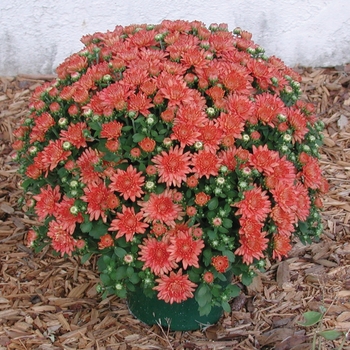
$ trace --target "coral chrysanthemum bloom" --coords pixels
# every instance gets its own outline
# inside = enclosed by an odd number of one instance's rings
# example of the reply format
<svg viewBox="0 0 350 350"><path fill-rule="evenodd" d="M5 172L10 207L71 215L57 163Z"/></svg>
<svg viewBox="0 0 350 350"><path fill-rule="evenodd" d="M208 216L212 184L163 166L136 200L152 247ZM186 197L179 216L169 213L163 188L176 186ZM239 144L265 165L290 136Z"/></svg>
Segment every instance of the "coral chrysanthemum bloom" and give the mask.
<svg viewBox="0 0 350 350"><path fill-rule="evenodd" d="M306 186L312 189L316 189L320 188L322 181L322 176L320 167L316 158L309 157L308 161L303 167L301 173L303 179Z"/></svg>
<svg viewBox="0 0 350 350"><path fill-rule="evenodd" d="M243 263L252 264L254 258L259 259L264 257L263 251L267 248L267 244L269 240L265 236L266 232L260 232L257 234L248 236L244 235L240 235L240 239L239 241L241 245L234 253L242 256Z"/></svg>
<svg viewBox="0 0 350 350"><path fill-rule="evenodd" d="M150 198L146 201L141 201L137 202L142 208L143 215L146 222L154 222L159 221L171 227L175 226L175 220L181 220L184 214L181 206L173 201L173 191L168 189L160 194L151 193Z"/></svg>
<svg viewBox="0 0 350 350"><path fill-rule="evenodd" d="M118 212L117 214L117 218L112 220L110 227L107 231L117 231L116 239L121 237L125 236L126 241L132 241L134 234L140 234L144 233L146 229L149 225L146 223L142 222L143 217L142 212L136 213L133 207L130 208L123 205L122 209L122 213Z"/></svg>
<svg viewBox="0 0 350 350"><path fill-rule="evenodd" d="M218 174L218 170L222 161L217 156L217 155L208 151L200 150L199 152L194 154L192 158L193 172L197 174L199 178L200 177L205 176L208 180L211 175L213 176L217 176Z"/></svg>
<svg viewBox="0 0 350 350"><path fill-rule="evenodd" d="M121 135L121 132L123 125L122 123L116 121L112 121L102 125L102 129L100 135L103 138L105 138L109 140L116 139Z"/></svg>
<svg viewBox="0 0 350 350"><path fill-rule="evenodd" d="M195 198L195 203L200 206L204 206L211 198L210 195L207 194L203 192L198 192L200 193L196 193Z"/></svg>
<svg viewBox="0 0 350 350"><path fill-rule="evenodd" d="M150 268L153 273L157 275L165 274L177 267L177 265L174 260L170 257L169 244L167 239L163 237L163 239L159 241L151 236L150 238L144 239L141 245L139 245L140 250L139 252L140 260L144 262L143 269Z"/></svg>
<svg viewBox="0 0 350 350"><path fill-rule="evenodd" d="M215 256L211 258L211 263L218 272L222 273L226 272L229 266L229 261L227 256Z"/></svg>
<svg viewBox="0 0 350 350"><path fill-rule="evenodd" d="M54 220L52 220L49 224L49 228L47 234L48 237L51 238L51 244L54 249L58 252L60 252L62 257L65 254L71 255L75 248L75 244L76 242L74 238L62 227L62 224Z"/></svg>
<svg viewBox="0 0 350 350"><path fill-rule="evenodd" d="M155 287L153 289L158 291L158 299L163 300L168 303L172 304L175 302L180 303L188 299L193 297L193 293L197 285L189 280L188 274L184 275L183 276L181 268L177 273L171 271L169 276L163 275L155 281L159 284Z"/></svg>
<svg viewBox="0 0 350 350"><path fill-rule="evenodd" d="M42 221L46 218L47 215L55 215L57 208L57 202L61 199L60 188L58 185L54 188L53 188L48 185L45 187L40 189L40 194L32 196L37 201L35 205L35 211L37 215L39 220Z"/></svg>
<svg viewBox="0 0 350 350"><path fill-rule="evenodd" d="M254 167L260 172L262 172L266 175L267 175L271 174L276 166L278 165L279 155L277 151L272 151L268 149L267 145L256 147L254 144L252 147L252 152L249 157L249 164Z"/></svg>
<svg viewBox="0 0 350 350"><path fill-rule="evenodd" d="M186 175L191 172L190 163L190 152L183 153L183 149L178 146L172 148L167 152L164 151L151 159L155 165L160 176L158 182L164 182L168 186L175 186L180 187L183 181L186 181Z"/></svg>
<svg viewBox="0 0 350 350"><path fill-rule="evenodd" d="M99 152L90 148L87 148L78 159L76 163L78 167L79 166L81 174L81 180L86 184L95 182L97 183L101 181L100 176L100 174L95 170L95 166L99 164L100 162L101 156Z"/></svg>
<svg viewBox="0 0 350 350"><path fill-rule="evenodd" d="M155 150L156 142L154 140L148 137L145 137L142 141L138 142L139 145L142 150L146 152L153 152L154 148Z"/></svg>
<svg viewBox="0 0 350 350"><path fill-rule="evenodd" d="M90 220L97 220L101 217L104 222L106 222L107 218L106 214L106 210L110 209L114 209L114 205L119 203L113 200L115 196L103 183L97 184L92 183L85 187L84 190L85 195L80 198L87 203L87 211L90 215ZM112 204L112 207L109 205Z"/></svg>
<svg viewBox="0 0 350 350"><path fill-rule="evenodd" d="M273 251L272 256L274 259L278 259L281 260L283 256L287 256L288 252L290 251L292 247L291 245L290 238L285 235L277 234L273 236Z"/></svg>
<svg viewBox="0 0 350 350"><path fill-rule="evenodd" d="M172 236L170 239L171 244L170 247L171 257L177 262L181 262L184 269L186 270L188 266L199 267L198 260L199 256L201 252L204 247L204 243L202 239L194 240L188 232L187 233L183 232L179 232L176 236Z"/></svg>
<svg viewBox="0 0 350 350"><path fill-rule="evenodd" d="M296 189L294 185L292 184L288 184L283 182L279 182L271 192L275 201L283 210L293 212L297 209L297 204Z"/></svg>
<svg viewBox="0 0 350 350"><path fill-rule="evenodd" d="M75 199L64 196L61 202L57 204L57 211L55 215L57 219L57 220L61 222L64 229L66 230L71 234L73 234L77 223L82 223L84 220L83 216L81 212L77 213L76 215L72 213L70 209L74 206Z"/></svg>
<svg viewBox="0 0 350 350"><path fill-rule="evenodd" d="M288 236L290 236L293 231L295 230L294 226L295 222L295 215L291 211L287 211L283 210L278 204L273 207L271 211L270 216L273 220L276 226L279 233Z"/></svg>
<svg viewBox="0 0 350 350"><path fill-rule="evenodd" d="M101 237L100 238L100 242L98 242L98 248L100 249L104 249L110 247L114 245L114 241L112 236L110 234L106 234Z"/></svg>
<svg viewBox="0 0 350 350"><path fill-rule="evenodd" d="M87 147L86 139L85 138L83 132L87 128L87 124L84 122L78 122L80 123L73 124L69 126L67 130L61 130L60 136L61 134L61 138L63 141L67 141L77 148L83 147Z"/></svg>
<svg viewBox="0 0 350 350"><path fill-rule="evenodd" d="M233 205L239 208L236 213L236 215L242 215L242 217L250 217L255 218L260 221L264 221L267 216L271 210L271 203L268 196L266 191L264 191L259 187L256 186L252 189L244 192L244 199Z"/></svg>
<svg viewBox="0 0 350 350"><path fill-rule="evenodd" d="M66 160L71 155L71 151L67 151L63 149L63 141L64 140L60 139L59 140L53 141L50 140L49 144L46 146L42 152L42 156L43 162L49 165L49 170L52 170L56 168L59 162Z"/></svg>
<svg viewBox="0 0 350 350"><path fill-rule="evenodd" d="M306 221L310 213L310 209L311 203L307 188L303 185L303 184L299 183L295 186L295 195L297 204L296 207L295 213L297 217L300 221Z"/></svg>
<svg viewBox="0 0 350 350"><path fill-rule="evenodd" d="M144 193L142 189L144 182L144 176L142 176L142 172L137 172L137 169L130 164L126 170L117 169L116 173L111 176L111 183L109 187L113 190L120 192L125 200L129 199L134 202L136 201L136 197L140 197Z"/></svg>

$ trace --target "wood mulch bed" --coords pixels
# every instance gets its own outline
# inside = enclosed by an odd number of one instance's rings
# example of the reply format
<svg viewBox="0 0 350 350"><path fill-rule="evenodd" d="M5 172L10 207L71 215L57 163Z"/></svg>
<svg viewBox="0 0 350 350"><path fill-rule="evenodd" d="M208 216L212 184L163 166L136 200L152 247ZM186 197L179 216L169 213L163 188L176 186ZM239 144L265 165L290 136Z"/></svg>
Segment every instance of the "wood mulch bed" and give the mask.
<svg viewBox="0 0 350 350"><path fill-rule="evenodd" d="M271 263L266 273L260 274L241 296L232 302L232 312L225 314L218 324L199 331L187 332L170 332L157 326L150 327L142 324L131 316L124 301L113 296L102 300L95 290L99 280L96 271L96 261L92 259L82 266L77 258L56 258L48 248L36 255L24 245L25 234L34 222L24 215L17 203L23 192L18 187L17 165L11 159L13 152L10 145L13 140L12 132L21 118L27 114L28 98L35 87L53 76L34 76L0 77L0 350L11 349L97 349L101 350L144 349L260 349L295 350L310 349L318 326L303 327L299 324L303 319L302 314L307 311L319 311L322 306L326 311L321 324L322 329L335 329L343 331L347 338L342 348L349 349L350 309L350 65L331 68L296 68L303 76L304 98L316 105L318 115L326 125L321 163L325 175L330 182L331 188L324 200L324 233L321 241L305 247L297 242L288 258L278 263ZM317 338L321 343L320 349L334 349L340 346L342 339L332 341Z"/></svg>

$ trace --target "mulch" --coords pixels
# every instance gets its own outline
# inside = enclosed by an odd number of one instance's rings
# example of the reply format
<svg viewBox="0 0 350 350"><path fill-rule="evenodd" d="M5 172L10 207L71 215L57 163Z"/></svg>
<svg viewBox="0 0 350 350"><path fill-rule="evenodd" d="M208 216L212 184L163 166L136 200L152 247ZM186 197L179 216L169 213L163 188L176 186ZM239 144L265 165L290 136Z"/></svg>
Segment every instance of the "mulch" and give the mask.
<svg viewBox="0 0 350 350"><path fill-rule="evenodd" d="M231 302L232 312L224 315L218 324L198 331L186 332L172 332L157 326L147 326L132 317L129 313L125 301L112 296L102 300L95 287L99 283L95 259L91 259L82 265L76 257L66 259L55 256L48 247L36 255L24 245L24 239L27 231L35 222L24 214L17 202L23 193L18 185L20 178L17 174L18 166L12 159L13 152L10 145L13 140L12 132L27 113L28 98L37 85L54 77L46 76L21 75L14 77L0 77L0 350L11 349L35 349L39 350L64 349L128 350L151 349L217 349L258 349L297 350L310 349L318 330L336 329L344 332L344 343L342 338L332 341L316 336L316 341L320 343L320 349L350 348L348 344L350 325L350 65L329 68L296 68L303 77L303 98L315 104L317 113L326 125L322 150L321 164L325 175L331 185L330 192L325 196L323 217L324 231L321 241L305 246L297 241L288 258L278 263L268 262L266 273L259 273L249 288L244 288L241 296ZM325 311L322 322L315 326L305 327L300 325L305 311L320 311L323 307Z"/></svg>

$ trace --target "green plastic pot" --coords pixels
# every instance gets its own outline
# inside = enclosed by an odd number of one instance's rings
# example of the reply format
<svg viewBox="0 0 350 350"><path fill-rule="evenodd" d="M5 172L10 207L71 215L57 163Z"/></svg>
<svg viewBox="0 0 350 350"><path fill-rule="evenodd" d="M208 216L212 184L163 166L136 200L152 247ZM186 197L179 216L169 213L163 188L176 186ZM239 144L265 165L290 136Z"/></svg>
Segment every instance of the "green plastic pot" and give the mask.
<svg viewBox="0 0 350 350"><path fill-rule="evenodd" d="M211 311L209 315L199 316L198 305L194 297L181 303L176 303L170 304L158 299L156 294L151 297L146 297L141 289L134 292L130 292L127 297L127 301L129 309L132 315L147 325L153 325L157 324L167 328L169 327L171 331L186 331L200 329L201 327L217 323L222 315L224 310L220 307L212 307Z"/></svg>
<svg viewBox="0 0 350 350"><path fill-rule="evenodd" d="M198 309L198 304L194 297L183 302L170 304L158 299L156 293L151 297L146 296L141 288L137 287L134 292L129 292L127 296L127 303L131 314L144 323L148 325L153 325L157 324L167 328L173 331L187 331L200 329L206 326L216 324L223 314L223 309L218 306L212 307L211 311L208 315L200 316ZM232 277L232 271L227 276L227 281L219 283L224 287L230 284Z"/></svg>

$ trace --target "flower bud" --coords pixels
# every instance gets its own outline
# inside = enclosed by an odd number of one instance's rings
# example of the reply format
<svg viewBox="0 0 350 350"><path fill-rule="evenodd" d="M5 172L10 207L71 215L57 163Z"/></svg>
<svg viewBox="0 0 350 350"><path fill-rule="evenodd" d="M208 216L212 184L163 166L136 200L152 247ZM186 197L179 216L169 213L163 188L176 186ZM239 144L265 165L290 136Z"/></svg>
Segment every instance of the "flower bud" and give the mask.
<svg viewBox="0 0 350 350"><path fill-rule="evenodd" d="M70 185L70 187L74 189L78 187L79 184L78 181L74 180L72 180L69 185Z"/></svg>
<svg viewBox="0 0 350 350"><path fill-rule="evenodd" d="M212 107L208 107L206 111L206 112L209 118L210 117L215 117L216 113L215 109Z"/></svg>
<svg viewBox="0 0 350 350"><path fill-rule="evenodd" d="M242 140L246 142L248 142L250 140L250 136L247 134L243 134L242 136Z"/></svg>
<svg viewBox="0 0 350 350"><path fill-rule="evenodd" d="M283 136L283 140L286 142L290 142L292 140L292 136L290 134L286 134Z"/></svg>
<svg viewBox="0 0 350 350"><path fill-rule="evenodd" d="M72 215L77 215L79 212L79 208L76 206L72 206L70 209L70 213L74 214Z"/></svg>
<svg viewBox="0 0 350 350"><path fill-rule="evenodd" d="M199 150L203 148L203 143L200 141L196 141L198 142L195 142L194 146L196 150Z"/></svg>
<svg viewBox="0 0 350 350"><path fill-rule="evenodd" d="M62 148L65 150L70 150L72 146L72 145L69 141L65 141L64 143L63 141Z"/></svg>
<svg viewBox="0 0 350 350"><path fill-rule="evenodd" d="M60 127L64 127L68 125L68 120L65 118L61 118L58 120L58 124Z"/></svg>

